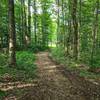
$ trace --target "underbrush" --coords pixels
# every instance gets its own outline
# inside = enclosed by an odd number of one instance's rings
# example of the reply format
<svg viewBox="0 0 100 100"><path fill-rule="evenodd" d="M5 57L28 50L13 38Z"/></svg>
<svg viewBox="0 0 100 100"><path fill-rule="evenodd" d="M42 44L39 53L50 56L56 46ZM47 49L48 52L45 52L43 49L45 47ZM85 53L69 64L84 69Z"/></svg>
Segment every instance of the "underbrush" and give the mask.
<svg viewBox="0 0 100 100"><path fill-rule="evenodd" d="M29 47L28 45L28 49L27 47L28 51L36 52L43 51L50 49L48 48L50 47L39 45L30 45Z"/></svg>
<svg viewBox="0 0 100 100"><path fill-rule="evenodd" d="M26 73L28 73L26 74L32 77L34 77L34 72L36 68L36 65L34 63L35 59L36 59L34 54L33 53L28 51L29 52L24 51L22 52L18 52L16 56L17 62L17 70L24 71Z"/></svg>
<svg viewBox="0 0 100 100"><path fill-rule="evenodd" d="M68 66L68 68L75 69L73 68L77 68L77 64L74 60L67 56L64 50L64 48L52 48L51 52L51 56L56 60L57 60L57 62L61 63ZM70 67L69 68L69 66L70 66Z"/></svg>
<svg viewBox="0 0 100 100"><path fill-rule="evenodd" d="M6 93L0 90L0 100L3 100L3 97L6 96Z"/></svg>
<svg viewBox="0 0 100 100"><path fill-rule="evenodd" d="M2 54L0 54L0 83L17 82L23 82L27 83L32 82L32 81L36 76L36 65L34 63L36 58L34 54L32 52L28 51L18 51L16 54L16 60L17 62L16 67L13 68L9 66L8 68L8 55ZM0 91L0 100L3 100L3 97L7 96L9 93L9 92ZM20 93L20 92L19 88L17 92Z"/></svg>
<svg viewBox="0 0 100 100"><path fill-rule="evenodd" d="M35 59L36 59L34 54L32 52L22 51L18 51L16 55L17 63L16 67L12 68L13 67L8 67L8 56L3 54L0 54L0 81L2 82L6 82L11 81L9 82L14 81L27 81L31 80L35 77L36 65L34 63Z"/></svg>
<svg viewBox="0 0 100 100"><path fill-rule="evenodd" d="M97 80L100 76L100 73L96 73L92 72L89 71L90 66L89 63L86 63L82 62L82 59L76 62L75 62L73 58L72 60L72 57L66 55L65 50L64 52L64 48L58 48L60 47L56 48L52 48L51 51L51 55L53 59L54 57L54 61L55 60L61 64L65 65L67 69L74 71L76 71L81 75L79 76L83 76L89 78L97 78ZM94 67L97 65L99 65L99 63L96 63Z"/></svg>

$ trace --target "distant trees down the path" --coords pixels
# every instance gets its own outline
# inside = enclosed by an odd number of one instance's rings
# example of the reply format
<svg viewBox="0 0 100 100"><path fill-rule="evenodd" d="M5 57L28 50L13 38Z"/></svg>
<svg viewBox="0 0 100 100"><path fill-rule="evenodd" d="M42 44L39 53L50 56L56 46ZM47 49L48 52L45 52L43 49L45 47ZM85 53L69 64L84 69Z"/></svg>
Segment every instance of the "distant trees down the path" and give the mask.
<svg viewBox="0 0 100 100"><path fill-rule="evenodd" d="M66 55L69 59L73 59L75 62L80 61L92 67L89 68L93 70L96 68L100 68L100 30L99 28L100 24L99 19L100 21L100 1L98 0L69 0L1 0L0 3L0 52L1 52L6 48L9 52L9 65L12 66L16 66L16 51L19 50L26 50L30 49L34 51L43 50L47 48L51 45L53 46L56 44L57 48L62 48L64 51L65 57Z"/></svg>

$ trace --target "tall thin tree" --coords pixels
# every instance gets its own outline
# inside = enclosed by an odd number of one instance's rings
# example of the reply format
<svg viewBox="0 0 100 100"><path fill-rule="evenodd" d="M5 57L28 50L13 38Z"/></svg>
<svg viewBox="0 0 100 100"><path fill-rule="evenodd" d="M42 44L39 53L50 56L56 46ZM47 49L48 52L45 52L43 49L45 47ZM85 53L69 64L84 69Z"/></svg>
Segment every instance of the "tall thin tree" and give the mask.
<svg viewBox="0 0 100 100"><path fill-rule="evenodd" d="M74 33L73 31L74 35L74 47L73 50L74 48L73 54L76 61L78 58L78 26L77 13L77 6L78 0L72 0L72 7L73 5L72 10L72 17L73 23L73 27Z"/></svg>
<svg viewBox="0 0 100 100"><path fill-rule="evenodd" d="M15 53L16 40L15 27L15 23L14 10L14 0L8 0L8 9L9 23L9 64L12 68L13 67L16 65L16 51Z"/></svg>

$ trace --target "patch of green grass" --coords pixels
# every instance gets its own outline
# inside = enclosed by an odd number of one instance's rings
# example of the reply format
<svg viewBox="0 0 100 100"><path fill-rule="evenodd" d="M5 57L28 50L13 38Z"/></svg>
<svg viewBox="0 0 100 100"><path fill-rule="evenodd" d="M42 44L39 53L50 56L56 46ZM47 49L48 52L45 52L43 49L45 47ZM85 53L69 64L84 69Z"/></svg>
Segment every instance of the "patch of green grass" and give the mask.
<svg viewBox="0 0 100 100"><path fill-rule="evenodd" d="M60 61L63 61L65 59L64 55L65 53L63 48L52 48L51 53L54 58Z"/></svg>
<svg viewBox="0 0 100 100"><path fill-rule="evenodd" d="M34 77L35 69L36 69L36 65L34 63L36 58L34 54L33 53L28 51L29 52L24 51L22 52L18 52L16 56L17 56L17 69L21 71L25 71L23 72L28 73L26 74L32 77Z"/></svg>
<svg viewBox="0 0 100 100"><path fill-rule="evenodd" d="M4 79L5 77L9 77L10 79L10 81L23 81L32 80L36 75L35 76L36 69L36 65L34 64L35 60L36 59L34 54L33 53L28 51L29 52L25 51L18 51L16 55L17 66L15 68L9 67L7 66L8 62L8 60L7 56L6 56L2 54L0 55L1 59L0 60L2 60L2 62L0 62L0 81L6 81Z"/></svg>
<svg viewBox="0 0 100 100"><path fill-rule="evenodd" d="M2 53L0 53L0 66L5 66L8 62L8 55L6 55Z"/></svg>
<svg viewBox="0 0 100 100"><path fill-rule="evenodd" d="M2 98L6 96L6 93L2 91L0 91L0 100L2 100L4 99Z"/></svg>
<svg viewBox="0 0 100 100"><path fill-rule="evenodd" d="M95 79L100 78L100 74L95 74L91 72L85 70L81 70L80 72L80 76L90 78L94 78Z"/></svg>
<svg viewBox="0 0 100 100"><path fill-rule="evenodd" d="M51 52L51 56L59 62L63 64L72 69L76 68L77 66L76 67L76 63L73 59L69 59L69 57L64 54L66 54L64 48L58 48L60 47L56 48L52 48Z"/></svg>
<svg viewBox="0 0 100 100"><path fill-rule="evenodd" d="M51 56L60 63L65 65L67 69L75 71L78 71L80 74L80 76L91 78L95 78L98 77L96 78L100 77L100 74L96 74L88 71L89 67L90 67L89 63L86 63L86 66L83 61L82 63L82 59L76 62L74 61L75 60L65 55L65 51L64 48L59 47L61 48L57 47L59 48L55 47L57 48L52 48L51 51ZM100 64L96 62L95 65L96 65ZM86 60L88 60L87 58ZM97 59L96 61L98 61Z"/></svg>

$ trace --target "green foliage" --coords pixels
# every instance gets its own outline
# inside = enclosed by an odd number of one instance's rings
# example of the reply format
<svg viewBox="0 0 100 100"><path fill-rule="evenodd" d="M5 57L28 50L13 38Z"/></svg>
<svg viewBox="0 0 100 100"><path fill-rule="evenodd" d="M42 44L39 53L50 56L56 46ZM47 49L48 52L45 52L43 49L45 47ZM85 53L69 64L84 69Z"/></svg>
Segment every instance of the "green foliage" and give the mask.
<svg viewBox="0 0 100 100"><path fill-rule="evenodd" d="M0 90L0 100L2 100L4 99L2 98L6 96L6 93Z"/></svg>
<svg viewBox="0 0 100 100"><path fill-rule="evenodd" d="M86 52L81 53L81 54L78 61L76 63L73 58L71 58L68 56L66 56L66 52L65 52L64 48L60 47L56 48L58 47L54 48L51 50L51 52L52 56L58 60L59 62L63 62L65 64L69 65L71 67L75 67L77 63L78 64L82 64L80 63L85 64L90 67L91 67L91 62L89 61L91 60L90 56L91 58L90 53ZM100 56L96 54L94 57L93 64L93 68L100 68ZM99 55L99 52L98 53Z"/></svg>
<svg viewBox="0 0 100 100"><path fill-rule="evenodd" d="M51 52L54 57L58 60L64 60L65 52L63 48L59 47L57 48L52 48Z"/></svg>
<svg viewBox="0 0 100 100"><path fill-rule="evenodd" d="M100 74L95 74L92 72L90 72L85 70L81 70L80 72L80 76L90 78L98 79L100 76Z"/></svg>
<svg viewBox="0 0 100 100"><path fill-rule="evenodd" d="M29 73L33 73L31 72L34 71L35 67L36 68L33 62L35 61L35 57L32 52L30 52L22 51L24 52L20 51L16 53L18 54L16 56L17 62L17 69L19 70L23 70Z"/></svg>
<svg viewBox="0 0 100 100"><path fill-rule="evenodd" d="M100 76L100 74L97 74L100 72L96 73L98 72L93 73L95 72L91 72L90 73L89 68L91 68L90 60L88 59L90 59L90 55L88 54L81 56L81 58L76 62L75 63L74 59L69 57L64 54L66 54L64 49L61 48L63 47L57 47L59 48L55 47L57 48L52 48L51 51L51 55L56 61L57 59L57 63L58 62L65 65L66 68L70 70L78 71L80 74L80 76L82 76L90 78L99 78ZM100 56L98 55L99 56L95 56L95 58L93 59L95 59L93 63L93 65L94 63L93 68L100 68L99 64L100 66L100 61L99 63L100 59ZM86 56L85 57L85 58L82 57Z"/></svg>
<svg viewBox="0 0 100 100"><path fill-rule="evenodd" d="M66 53L64 49L65 48L59 47L55 47L57 48L53 48L51 51L52 58L53 56L55 60L56 58L57 62L59 62L63 64L70 68L72 68L72 69L77 67L76 64L73 59L67 56L66 57Z"/></svg>
<svg viewBox="0 0 100 100"><path fill-rule="evenodd" d="M100 57L99 53L96 55L94 55L93 62L92 61L92 66L90 67L96 68L100 68Z"/></svg>
<svg viewBox="0 0 100 100"><path fill-rule="evenodd" d="M0 66L3 66L7 64L8 60L7 61L8 56L2 53L0 53Z"/></svg>
<svg viewBox="0 0 100 100"><path fill-rule="evenodd" d="M28 51L35 52L44 51L50 48L45 46L39 45L31 45L29 46L28 47Z"/></svg>
<svg viewBox="0 0 100 100"><path fill-rule="evenodd" d="M17 62L17 69L21 71L24 71L26 75L26 77L30 77L28 76L33 77L34 77L35 69L36 69L36 65L34 63L35 59L35 55L31 52L27 51L20 51L19 52L18 51L16 56Z"/></svg>
<svg viewBox="0 0 100 100"><path fill-rule="evenodd" d="M56 48L51 49L51 55L56 61L57 59L57 62L61 63L67 66L67 68L69 68L73 70L73 69L77 68L77 65L75 61L73 61L75 60L71 58L67 56L66 57L66 53L64 49L65 48L60 47L56 47Z"/></svg>
<svg viewBox="0 0 100 100"><path fill-rule="evenodd" d="M15 68L9 67L7 66L8 62L7 61L8 59L4 54L0 55L0 56L2 59L2 63L1 61L0 63L0 81L5 81L4 78L4 76L8 76L11 77L10 81L15 81L19 80L23 81L27 81L27 78L29 80L34 78L35 76L36 65L34 64L35 60L36 59L34 54L31 52L23 51L19 51L19 53L18 51L16 55L17 61L17 66ZM1 60L0 58L0 62Z"/></svg>

